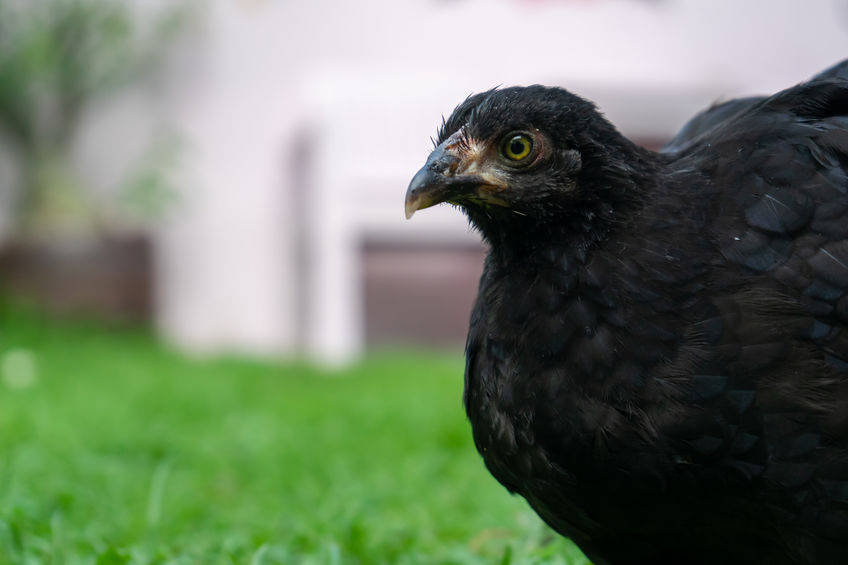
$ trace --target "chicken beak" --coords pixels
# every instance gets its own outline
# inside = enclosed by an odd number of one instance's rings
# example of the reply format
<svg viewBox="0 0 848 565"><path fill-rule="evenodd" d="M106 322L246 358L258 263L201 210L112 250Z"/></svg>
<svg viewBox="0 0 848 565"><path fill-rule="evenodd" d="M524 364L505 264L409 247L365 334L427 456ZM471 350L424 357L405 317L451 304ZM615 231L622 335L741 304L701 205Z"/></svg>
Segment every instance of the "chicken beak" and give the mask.
<svg viewBox="0 0 848 565"><path fill-rule="evenodd" d="M460 161L459 157L452 152L446 150L443 146L439 146L429 156L426 163L414 176L407 189L405 201L405 214L407 219L411 218L416 211L430 207L450 199L456 192L455 178L452 176Z"/></svg>
<svg viewBox="0 0 848 565"><path fill-rule="evenodd" d="M508 189L507 179L486 165L485 153L476 142L465 140L459 143L458 138L462 136L462 131L456 133L433 150L424 166L417 172L410 183L406 194L405 205L406 219L411 218L416 211L444 202L464 205L470 201L491 205L504 206L508 204L498 195Z"/></svg>
<svg viewBox="0 0 848 565"><path fill-rule="evenodd" d="M407 219L410 219L416 211L430 207L445 201L447 198L447 187L444 176L429 170L425 167L418 171L411 181L406 194L405 205L405 214Z"/></svg>

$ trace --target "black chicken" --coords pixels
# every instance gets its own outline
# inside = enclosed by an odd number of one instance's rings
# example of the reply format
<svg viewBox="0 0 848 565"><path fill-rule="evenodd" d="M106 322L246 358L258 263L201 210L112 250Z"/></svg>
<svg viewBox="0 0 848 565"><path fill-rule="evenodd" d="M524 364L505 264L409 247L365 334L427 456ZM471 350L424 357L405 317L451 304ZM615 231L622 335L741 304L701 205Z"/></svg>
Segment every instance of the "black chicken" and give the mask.
<svg viewBox="0 0 848 565"><path fill-rule="evenodd" d="M731 101L700 113L660 154L646 150L625 139L590 103L562 89L537 86L498 89L472 96L458 106L439 132L436 149L410 183L406 198L406 215L443 201L460 207L490 246L468 334L464 400L477 447L491 473L510 491L521 494L548 524L577 543L596 564L848 564L848 86L848 60L807 82L769 97Z"/></svg>

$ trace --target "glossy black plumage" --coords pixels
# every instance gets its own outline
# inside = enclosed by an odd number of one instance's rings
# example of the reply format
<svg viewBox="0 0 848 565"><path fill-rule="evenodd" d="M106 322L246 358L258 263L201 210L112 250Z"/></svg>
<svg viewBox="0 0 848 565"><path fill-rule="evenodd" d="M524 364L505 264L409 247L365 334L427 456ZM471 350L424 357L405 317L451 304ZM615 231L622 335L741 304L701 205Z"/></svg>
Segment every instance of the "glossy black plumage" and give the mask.
<svg viewBox="0 0 848 565"><path fill-rule="evenodd" d="M465 402L476 445L491 473L509 490L522 495L551 527L575 540L596 564L789 564L848 563L848 155L848 63L843 63L800 85L771 96L729 102L701 113L660 154L641 149L624 138L585 101L563 90L540 87L507 88L472 96L457 108L441 129L437 151L413 182L406 197L408 213L444 200L461 207L489 244L489 251L468 333ZM534 143L533 161L526 166L504 158L501 139L523 131Z"/></svg>

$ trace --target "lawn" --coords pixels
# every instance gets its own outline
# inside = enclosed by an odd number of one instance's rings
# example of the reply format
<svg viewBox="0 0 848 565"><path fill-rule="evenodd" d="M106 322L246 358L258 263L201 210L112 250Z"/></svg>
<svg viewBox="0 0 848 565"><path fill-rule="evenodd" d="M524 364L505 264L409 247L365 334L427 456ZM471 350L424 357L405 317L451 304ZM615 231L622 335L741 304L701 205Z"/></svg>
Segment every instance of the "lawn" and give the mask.
<svg viewBox="0 0 848 565"><path fill-rule="evenodd" d="M462 361L458 355L415 353L376 354L345 370L331 372L300 363L273 363L231 358L196 360L174 353L143 332L109 332L87 325L54 324L6 309L0 316L0 563L73 565L168 564L329 564L587 564L573 544L550 533L520 498L512 497L489 476L474 449L461 405Z"/></svg>

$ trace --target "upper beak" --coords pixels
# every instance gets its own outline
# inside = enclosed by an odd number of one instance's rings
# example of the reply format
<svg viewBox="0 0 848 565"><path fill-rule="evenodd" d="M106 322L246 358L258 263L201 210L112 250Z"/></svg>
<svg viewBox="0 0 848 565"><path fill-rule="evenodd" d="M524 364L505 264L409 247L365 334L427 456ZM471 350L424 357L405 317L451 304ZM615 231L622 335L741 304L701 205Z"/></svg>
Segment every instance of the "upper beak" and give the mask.
<svg viewBox="0 0 848 565"><path fill-rule="evenodd" d="M425 164L415 175L409 185L405 200L405 213L407 219L411 218L416 211L429 207L447 200L457 192L453 174L460 162L459 157L452 151L446 150L443 145L436 148L430 155Z"/></svg>
<svg viewBox="0 0 848 565"><path fill-rule="evenodd" d="M479 174L464 174L459 172L467 168L455 149L456 145L447 140L430 154L425 164L415 175L409 185L405 200L405 213L408 220L417 211L447 201L453 201L464 196L475 195L480 198L491 201L493 193L507 188L501 180L486 172Z"/></svg>

